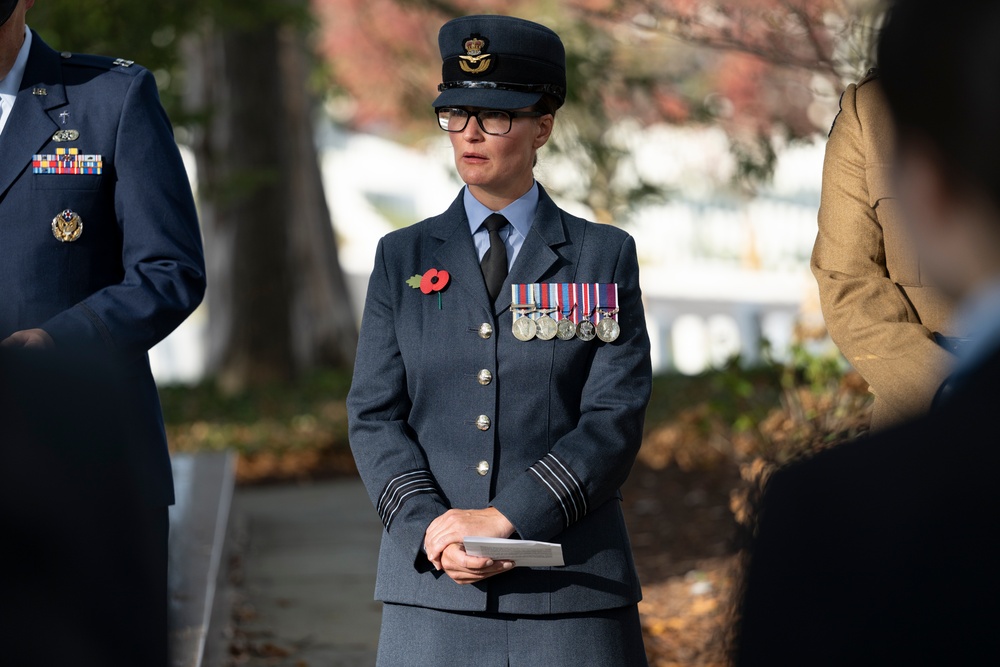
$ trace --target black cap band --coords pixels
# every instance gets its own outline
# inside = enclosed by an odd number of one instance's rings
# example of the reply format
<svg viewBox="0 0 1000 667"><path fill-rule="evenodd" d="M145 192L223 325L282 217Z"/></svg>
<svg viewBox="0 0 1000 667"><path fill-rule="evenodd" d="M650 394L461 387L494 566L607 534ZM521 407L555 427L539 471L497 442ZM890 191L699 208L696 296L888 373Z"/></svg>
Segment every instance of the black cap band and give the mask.
<svg viewBox="0 0 1000 667"><path fill-rule="evenodd" d="M443 92L447 90L459 88L468 89L478 89L507 90L516 92L535 93L546 93L556 96L561 102L565 97L566 90L562 87L554 84L523 84L503 82L483 81L451 81L438 84L438 91Z"/></svg>
<svg viewBox="0 0 1000 667"><path fill-rule="evenodd" d="M565 99L565 86L560 84L565 81L565 70L556 64L529 57L510 54L491 54L492 65L482 79L473 79L462 70L460 57L451 57L444 59L442 67L442 80L447 84L463 84L455 87L477 87L463 85L467 83L498 83L491 89L521 92L548 92L556 95L561 105ZM550 90L543 90L543 85L539 81L556 82L544 84Z"/></svg>

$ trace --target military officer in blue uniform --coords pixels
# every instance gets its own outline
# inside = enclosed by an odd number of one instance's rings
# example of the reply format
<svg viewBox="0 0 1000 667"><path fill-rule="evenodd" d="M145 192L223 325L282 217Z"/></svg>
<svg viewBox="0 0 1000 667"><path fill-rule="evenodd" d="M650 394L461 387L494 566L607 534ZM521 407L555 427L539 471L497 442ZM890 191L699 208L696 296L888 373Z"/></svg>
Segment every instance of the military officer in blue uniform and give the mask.
<svg viewBox="0 0 1000 667"><path fill-rule="evenodd" d="M120 641L134 648L131 664L154 665L165 663L167 506L173 502L172 479L160 407L146 352L179 325L200 304L205 287L203 252L194 203L185 170L151 72L127 60L54 51L26 26L25 16L35 0L0 0L0 254L0 339L5 348L51 348L63 358L103 355L117 364L126 389L115 428L125 428L137 504L144 505L143 534L150 545L150 567L159 572L152 588L121 599L123 610L144 595L143 609L152 609L148 636L122 636ZM100 439L100 434L82 433L80 447Z"/></svg>
<svg viewBox="0 0 1000 667"><path fill-rule="evenodd" d="M352 388L348 400L351 443L361 476L384 525L375 597L384 602L378 665L509 665L646 665L636 602L642 597L620 504L620 491L639 449L651 384L649 345L641 300L635 242L625 231L576 218L557 207L532 174L536 153L550 138L556 113L566 96L565 52L559 37L545 26L511 17L473 15L448 22L439 32L444 77L434 104L441 128L449 133L458 171L466 186L445 213L384 237L379 244L368 291ZM469 555L462 541L469 536L551 541L562 545L565 567L536 568Z"/></svg>

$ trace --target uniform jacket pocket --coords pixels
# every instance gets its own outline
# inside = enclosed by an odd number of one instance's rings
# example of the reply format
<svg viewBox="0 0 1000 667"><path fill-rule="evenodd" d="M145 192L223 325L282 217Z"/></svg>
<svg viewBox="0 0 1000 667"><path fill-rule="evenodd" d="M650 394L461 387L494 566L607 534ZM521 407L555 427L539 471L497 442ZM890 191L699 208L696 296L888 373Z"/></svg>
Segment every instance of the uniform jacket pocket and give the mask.
<svg viewBox="0 0 1000 667"><path fill-rule="evenodd" d="M40 190L96 190L100 188L103 174L31 174L32 184L33 189Z"/></svg>

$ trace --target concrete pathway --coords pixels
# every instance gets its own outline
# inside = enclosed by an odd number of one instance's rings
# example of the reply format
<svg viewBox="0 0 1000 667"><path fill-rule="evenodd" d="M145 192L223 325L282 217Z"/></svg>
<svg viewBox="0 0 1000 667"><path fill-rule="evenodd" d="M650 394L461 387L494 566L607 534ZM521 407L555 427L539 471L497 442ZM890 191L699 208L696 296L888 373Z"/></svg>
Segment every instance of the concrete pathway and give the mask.
<svg viewBox="0 0 1000 667"><path fill-rule="evenodd" d="M381 525L360 481L344 480L304 485L238 488L234 500L234 513L244 532L242 556L244 604L238 626L254 648L248 667L367 667L374 666L382 605L373 601L373 595Z"/></svg>

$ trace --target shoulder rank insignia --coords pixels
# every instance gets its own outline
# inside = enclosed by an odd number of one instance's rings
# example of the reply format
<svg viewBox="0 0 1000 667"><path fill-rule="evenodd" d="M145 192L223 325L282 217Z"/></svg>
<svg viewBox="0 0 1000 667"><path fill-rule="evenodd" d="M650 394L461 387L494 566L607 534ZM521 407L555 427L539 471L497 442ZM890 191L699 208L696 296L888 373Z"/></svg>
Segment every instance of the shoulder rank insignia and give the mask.
<svg viewBox="0 0 1000 667"><path fill-rule="evenodd" d="M478 34L473 34L463 42L463 46L467 55L459 56L459 63L463 72L473 75L483 75L489 72L495 62L493 55L483 52L489 47L489 40Z"/></svg>
<svg viewBox="0 0 1000 667"><path fill-rule="evenodd" d="M119 66L127 68L133 65L135 61L121 58L117 58L111 63L115 66Z"/></svg>

